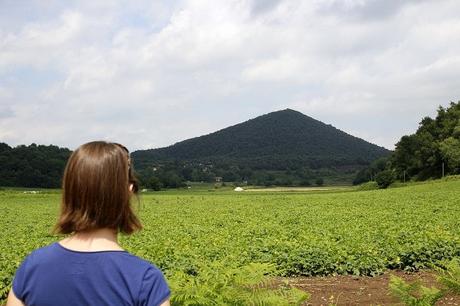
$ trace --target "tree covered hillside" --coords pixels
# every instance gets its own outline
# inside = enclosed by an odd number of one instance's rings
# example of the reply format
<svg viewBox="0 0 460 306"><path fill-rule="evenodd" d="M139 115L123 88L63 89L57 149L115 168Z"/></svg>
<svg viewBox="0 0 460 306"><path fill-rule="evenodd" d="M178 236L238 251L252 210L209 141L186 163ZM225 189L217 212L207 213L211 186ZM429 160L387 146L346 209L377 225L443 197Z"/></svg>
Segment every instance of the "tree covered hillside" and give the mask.
<svg viewBox="0 0 460 306"><path fill-rule="evenodd" d="M195 181L211 181L216 177L221 177L225 181L248 181L255 184L278 185L308 185L324 176L335 177L351 181L355 172L373 161L390 153L387 149L374 145L291 109L287 109L264 115L210 134L186 140L164 148L132 152L135 163L144 181L170 178Z"/></svg>
<svg viewBox="0 0 460 306"><path fill-rule="evenodd" d="M134 152L133 155L138 162L157 160L215 160L228 159L236 161L249 159L265 168L284 169L290 159L310 165L353 164L368 163L390 152L386 149L369 143L359 138L355 137L294 110L287 109L282 111L273 112L221 130L210 134L186 140L164 148ZM268 164L264 161L277 161L272 164Z"/></svg>

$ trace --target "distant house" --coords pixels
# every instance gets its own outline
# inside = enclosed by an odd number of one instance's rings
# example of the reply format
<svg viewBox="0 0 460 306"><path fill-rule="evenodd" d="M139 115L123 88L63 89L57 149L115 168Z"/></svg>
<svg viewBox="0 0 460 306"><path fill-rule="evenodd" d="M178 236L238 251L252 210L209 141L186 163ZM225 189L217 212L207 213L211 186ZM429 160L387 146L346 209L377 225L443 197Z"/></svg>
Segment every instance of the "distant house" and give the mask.
<svg viewBox="0 0 460 306"><path fill-rule="evenodd" d="M222 182L222 179L224 178L220 177L215 177L215 182Z"/></svg>

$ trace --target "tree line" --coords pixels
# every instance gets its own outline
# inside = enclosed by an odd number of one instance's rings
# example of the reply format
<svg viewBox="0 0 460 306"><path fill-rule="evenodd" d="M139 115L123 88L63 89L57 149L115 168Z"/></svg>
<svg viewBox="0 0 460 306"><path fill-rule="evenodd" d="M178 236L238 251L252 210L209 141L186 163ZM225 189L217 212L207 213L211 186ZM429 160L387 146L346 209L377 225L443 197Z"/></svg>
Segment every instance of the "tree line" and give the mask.
<svg viewBox="0 0 460 306"><path fill-rule="evenodd" d="M293 185L306 186L323 184L323 178L318 176L318 173L307 168L295 168L295 164L277 171L253 170L248 167L237 166L230 162L221 161L214 164L208 163L191 163L176 160L159 164L155 167L143 167L135 171L142 187L157 190L165 188L176 188L185 187L188 182L200 182L215 183L216 179L222 182L236 182L257 185ZM72 151L68 149L52 145L47 146L34 144L11 147L5 143L0 143L0 186L11 187L54 188L59 188L66 163ZM136 163L134 159L133 164L136 169Z"/></svg>
<svg viewBox="0 0 460 306"><path fill-rule="evenodd" d="M404 182L411 180L419 181L434 178L439 178L445 175L452 175L460 173L460 101L456 103L452 101L447 108L439 107L435 118L426 117L422 119L417 130L414 134L403 136L396 145L393 153L387 158L379 159L372 163L369 167L358 172L353 183L358 184L373 180L377 181L380 187L386 187L396 180Z"/></svg>
<svg viewBox="0 0 460 306"><path fill-rule="evenodd" d="M28 146L24 145L20 145L16 147L11 147L5 143L0 143L0 186L15 187L29 187L52 188L58 188L61 184L61 180L66 162L72 152L68 149L52 145L47 146L43 145L32 144Z"/></svg>
<svg viewBox="0 0 460 306"><path fill-rule="evenodd" d="M185 187L190 182L221 183L229 182L241 184L264 186L309 186L313 185L320 186L324 184L324 178L320 176L321 172L302 167L297 168L272 171L266 170L255 170L249 167L243 167L233 164L228 164L223 162L206 164L198 162L180 161L176 160L174 161L163 161L152 166L147 167L137 168L136 172L142 186L149 189L158 190L165 188L170 188Z"/></svg>

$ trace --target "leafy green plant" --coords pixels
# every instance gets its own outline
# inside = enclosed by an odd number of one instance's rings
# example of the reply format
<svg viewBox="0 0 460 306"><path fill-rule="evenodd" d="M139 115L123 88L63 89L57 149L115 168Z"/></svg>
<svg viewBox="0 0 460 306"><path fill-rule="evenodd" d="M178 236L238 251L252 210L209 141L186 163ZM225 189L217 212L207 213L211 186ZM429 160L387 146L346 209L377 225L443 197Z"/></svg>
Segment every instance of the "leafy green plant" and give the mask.
<svg viewBox="0 0 460 306"><path fill-rule="evenodd" d="M375 180L379 188L384 189L386 188L393 183L395 179L394 176L393 172L390 170L385 170L379 173L375 176Z"/></svg>
<svg viewBox="0 0 460 306"><path fill-rule="evenodd" d="M139 215L145 228L135 235L119 237L121 245L128 251L153 263L165 273L168 282L176 282L181 270L192 281L192 275L196 275L198 280L203 276L203 270L217 262L225 262L225 269L215 269L221 275L230 268L244 267L250 263L270 263L276 266L275 276L348 275L378 275L389 269L414 270L422 269L460 255L460 230L458 219L460 212L460 180L444 179L410 185L404 188L390 189L384 192L374 190L354 192L351 188L345 192L272 192L268 191L237 193L220 188L216 191L208 192L209 187L198 189L143 193ZM59 191L40 190L38 194L24 193L24 189L0 191L0 230L0 305L5 301L15 272L22 261L31 251L54 242L61 238L49 234L58 213L60 198Z"/></svg>
<svg viewBox="0 0 460 306"><path fill-rule="evenodd" d="M298 289L289 287L286 282L281 286L277 285L272 277L275 271L275 267L269 264L253 263L247 265L241 268L226 268L221 262L215 262L210 265L201 267L196 275L192 275L182 272L177 272L169 278L172 291L172 303L175 305L191 305L195 306L202 305L262 305L266 306L271 305L300 305L309 298L308 294Z"/></svg>
<svg viewBox="0 0 460 306"><path fill-rule="evenodd" d="M429 288L422 286L420 282L416 281L412 283L407 283L402 279L393 275L392 274L389 285L390 292L393 296L397 298L407 306L431 306L435 304L443 295L442 291L438 289L433 287Z"/></svg>
<svg viewBox="0 0 460 306"><path fill-rule="evenodd" d="M446 269L440 270L442 269L438 269L438 281L446 287L446 291L452 292L456 294L460 294L460 258L456 258L445 264Z"/></svg>

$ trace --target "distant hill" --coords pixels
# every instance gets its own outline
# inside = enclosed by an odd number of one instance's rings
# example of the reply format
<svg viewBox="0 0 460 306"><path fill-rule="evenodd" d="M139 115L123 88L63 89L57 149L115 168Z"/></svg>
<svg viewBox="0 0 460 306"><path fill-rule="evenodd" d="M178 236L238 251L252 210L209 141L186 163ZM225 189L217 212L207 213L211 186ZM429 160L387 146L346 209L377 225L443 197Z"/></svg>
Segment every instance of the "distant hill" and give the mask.
<svg viewBox="0 0 460 306"><path fill-rule="evenodd" d="M141 172L149 167L158 166L174 162L186 167L195 168L200 165L207 165L217 176L231 167L236 175L244 169L252 171L295 171L301 169L305 171L317 169L329 170L329 175L340 172L352 172L380 157L388 155L390 151L348 134L336 128L291 109L286 109L264 115L210 134L182 141L164 148L137 151L132 153L137 168ZM311 179L315 176L310 173Z"/></svg>
<svg viewBox="0 0 460 306"><path fill-rule="evenodd" d="M210 134L186 140L164 148L132 152L135 168L143 186L155 189L184 186L186 181L223 182L233 182L237 184L272 185L295 185L306 186L314 184L336 184L351 183L358 171L363 169L376 159L388 155L390 151L355 137L294 110L288 109L264 115ZM0 143L0 186L45 187L59 187L64 166L72 151L65 148L32 144L28 146L23 145L11 147L5 143Z"/></svg>

